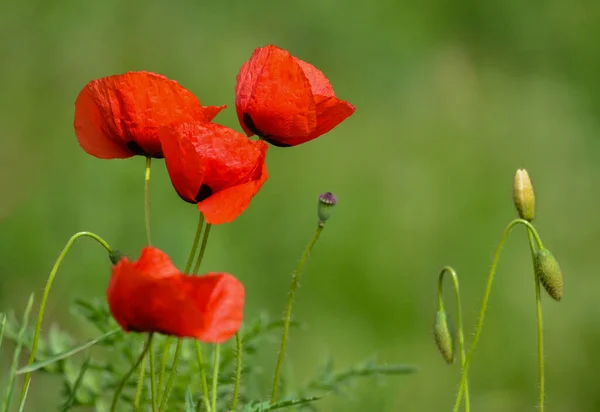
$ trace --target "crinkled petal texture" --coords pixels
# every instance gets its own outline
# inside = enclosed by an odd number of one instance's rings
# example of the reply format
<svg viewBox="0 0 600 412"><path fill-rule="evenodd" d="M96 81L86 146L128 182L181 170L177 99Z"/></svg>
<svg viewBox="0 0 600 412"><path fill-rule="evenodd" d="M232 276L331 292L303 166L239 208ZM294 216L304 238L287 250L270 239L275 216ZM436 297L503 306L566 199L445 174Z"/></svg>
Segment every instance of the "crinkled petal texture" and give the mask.
<svg viewBox="0 0 600 412"><path fill-rule="evenodd" d="M151 247L145 247L137 261L131 262L127 257L121 260L112 268L112 275L107 291L107 296L110 310L114 318L125 331L154 332L181 337L188 337L211 343L219 343L227 340L238 331L242 323L245 293L243 285L233 276L225 273L211 273L201 276L185 276L175 268L166 254L158 249Z"/></svg>
<svg viewBox="0 0 600 412"><path fill-rule="evenodd" d="M268 176L265 160L268 146L265 142L249 140L246 136L224 126L212 123L186 122L163 128L160 136L167 167L173 186L182 199L191 203L197 203L199 209L204 215L207 222L213 224L220 224L233 221L248 207L251 200L261 188Z"/></svg>
<svg viewBox="0 0 600 412"><path fill-rule="evenodd" d="M242 127L248 136L257 134L273 145L280 146L295 146L316 138L329 131L351 115L356 110L353 105L336 97L332 87L323 73L310 64L296 58L288 52L273 45L255 49L249 61L243 65L237 77L236 92L236 111Z"/></svg>
<svg viewBox="0 0 600 412"><path fill-rule="evenodd" d="M139 155L159 158L163 157L159 136L159 131L162 126L179 121L211 121L225 106L217 106L204 107L194 95L178 83L162 75L143 71L111 76L91 81L80 91L75 104L75 114L74 127L77 138L82 148L89 154L102 159L123 158Z"/></svg>

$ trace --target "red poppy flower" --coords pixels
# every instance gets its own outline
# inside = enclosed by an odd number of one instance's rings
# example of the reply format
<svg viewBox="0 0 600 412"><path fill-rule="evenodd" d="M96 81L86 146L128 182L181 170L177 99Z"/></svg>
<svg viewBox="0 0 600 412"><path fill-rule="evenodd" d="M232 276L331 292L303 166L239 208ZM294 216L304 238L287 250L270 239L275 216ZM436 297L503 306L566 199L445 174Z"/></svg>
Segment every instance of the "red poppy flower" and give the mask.
<svg viewBox="0 0 600 412"><path fill-rule="evenodd" d="M295 146L316 138L332 129L356 111L353 105L336 97L332 87L323 73L310 64L296 58L288 52L273 45L255 49L249 61L243 65L237 77L236 92L236 111L242 127L248 136L257 135L275 146Z"/></svg>
<svg viewBox="0 0 600 412"><path fill-rule="evenodd" d="M265 142L249 140L246 136L226 127L214 123L188 122L164 127L160 135L166 164L173 186L182 199L191 203L197 203L199 209L204 215L207 222L213 224L219 224L233 221L237 217L247 208L252 198L259 190L268 177L265 160L268 146Z"/></svg>
<svg viewBox="0 0 600 412"><path fill-rule="evenodd" d="M194 120L203 121L211 121L225 106L216 106L204 107L194 95L178 83L162 75L143 71L111 76L91 81L81 91L76 99L74 126L77 138L81 146L87 153L102 159L125 158L137 155L159 158L163 157L158 134L160 127L173 122Z"/></svg>
<svg viewBox="0 0 600 412"><path fill-rule="evenodd" d="M137 261L131 263L126 256L113 266L111 279L107 291L107 297L110 310L114 318L125 331L154 332L181 337L188 337L211 343L219 343L227 340L237 332L242 322L245 292L242 284L234 276L224 273L211 273L201 276L186 276L180 273L164 252L152 247L145 247Z"/></svg>

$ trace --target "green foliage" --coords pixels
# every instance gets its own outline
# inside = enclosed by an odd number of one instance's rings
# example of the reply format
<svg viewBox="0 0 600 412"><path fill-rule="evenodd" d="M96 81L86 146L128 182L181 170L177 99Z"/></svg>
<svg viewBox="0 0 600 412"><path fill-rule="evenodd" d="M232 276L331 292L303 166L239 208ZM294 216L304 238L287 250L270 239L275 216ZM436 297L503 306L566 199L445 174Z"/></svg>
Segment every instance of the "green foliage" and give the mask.
<svg viewBox="0 0 600 412"><path fill-rule="evenodd" d="M108 411L113 392L120 380L136 361L142 348L144 336L136 333L122 333L111 316L105 301L98 299L89 301L75 300L72 312L103 334L80 345L73 344L76 340L71 334L52 324L47 335L40 337L38 353L34 363L30 366L19 369L18 373L35 372L55 375L61 378L61 411L67 411L77 407L93 407L98 411ZM271 320L265 313L242 328L243 371L239 402L241 410L245 412L310 407L317 410L313 403L330 393L343 394L342 389L353 383L355 378L362 377L403 374L413 372L415 368L400 365L394 366L377 365L372 361L337 372L333 372L333 361L328 361L324 369L301 390L288 390L288 398L275 403L259 400L269 388L246 387L243 383L255 381L263 371L256 363L256 355L279 336L282 325L282 320ZM196 359L195 344L194 340L184 340L176 380L169 397L166 410L176 410L183 407L186 412L200 410L202 400L200 376ZM227 410L230 406L235 374L235 345L233 339L222 346L218 392L217 410ZM21 328L14 316L8 316L6 323L6 339L16 342L27 349L31 348L33 329L23 322ZM127 381L120 401L132 403L137 383L137 373ZM159 360L167 340L166 336L154 335L154 350ZM170 374L175 345L171 345L165 374ZM146 375L143 397L149 404L149 376ZM80 353L86 353L83 360L76 359ZM300 326L296 321L291 324L296 328ZM205 364L206 371L212 366ZM212 387L211 378L207 384Z"/></svg>

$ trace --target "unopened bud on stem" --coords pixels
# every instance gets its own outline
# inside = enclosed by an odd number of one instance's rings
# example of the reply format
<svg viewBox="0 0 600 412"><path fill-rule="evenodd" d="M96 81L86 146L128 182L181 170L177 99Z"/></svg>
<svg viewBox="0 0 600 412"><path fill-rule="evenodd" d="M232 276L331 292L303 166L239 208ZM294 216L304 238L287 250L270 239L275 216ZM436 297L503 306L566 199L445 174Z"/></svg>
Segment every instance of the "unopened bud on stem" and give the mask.
<svg viewBox="0 0 600 412"><path fill-rule="evenodd" d="M455 343L453 330L446 312L442 310L437 310L434 328L434 337L438 348L444 359L448 364L452 364L455 358L454 349Z"/></svg>
<svg viewBox="0 0 600 412"><path fill-rule="evenodd" d="M551 297L557 301L561 301L563 294L563 282L561 270L557 261L550 251L548 249L542 248L536 253L535 264L535 272L540 282Z"/></svg>
<svg viewBox="0 0 600 412"><path fill-rule="evenodd" d="M330 218L337 201L336 197L330 192L327 192L320 195L318 201L318 209L319 225L323 226L328 219Z"/></svg>
<svg viewBox="0 0 600 412"><path fill-rule="evenodd" d="M111 261L113 265L115 265L123 258L128 256L119 250L113 249L109 254L109 258Z"/></svg>
<svg viewBox="0 0 600 412"><path fill-rule="evenodd" d="M515 174L513 185L513 201L520 217L528 221L532 221L535 216L535 197L533 187L528 172L524 169L518 169Z"/></svg>

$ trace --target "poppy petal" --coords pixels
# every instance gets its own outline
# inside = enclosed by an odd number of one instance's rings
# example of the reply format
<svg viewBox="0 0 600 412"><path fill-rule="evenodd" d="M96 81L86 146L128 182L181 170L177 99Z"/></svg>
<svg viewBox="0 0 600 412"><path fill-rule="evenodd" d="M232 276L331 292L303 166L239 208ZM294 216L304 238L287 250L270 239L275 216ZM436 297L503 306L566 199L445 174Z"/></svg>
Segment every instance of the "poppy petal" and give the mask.
<svg viewBox="0 0 600 412"><path fill-rule="evenodd" d="M313 131L316 126L316 112L310 83L300 65L288 52L273 45L256 49L248 62L244 64L237 77L236 96L236 109L239 120L247 135L258 134L267 137L274 136L307 135Z"/></svg>
<svg viewBox="0 0 600 412"><path fill-rule="evenodd" d="M198 210L203 213L208 224L221 224L231 222L237 218L249 205L250 202L268 178L267 165L263 163L261 175L258 179L222 190L202 201L198 203Z"/></svg>
<svg viewBox="0 0 600 412"><path fill-rule="evenodd" d="M223 342L236 333L242 323L244 302L244 287L234 276L224 273L212 273L198 277L186 276L176 271L167 256L156 248L146 247L137 262L130 262L128 258L124 258L113 267L112 275L107 292L109 307L114 318L125 331L156 332L181 337L191 337L207 342Z"/></svg>
<svg viewBox="0 0 600 412"><path fill-rule="evenodd" d="M321 71L312 65L295 57L294 56L294 60L299 64L310 83L312 92L315 95L331 97L335 95L334 91L330 83L322 71Z"/></svg>
<svg viewBox="0 0 600 412"><path fill-rule="evenodd" d="M110 76L92 81L83 88L75 103L75 116L74 125L77 138L81 146L87 153L100 158L121 158L139 155L154 157L163 157L158 135L160 127L175 121L188 121L192 120L209 121L224 107L203 107L193 94L178 83L162 75L142 71Z"/></svg>
<svg viewBox="0 0 600 412"><path fill-rule="evenodd" d="M326 98L321 98L318 95L317 104L317 126L306 141L316 138L330 131L347 118L353 114L355 110L355 106L334 96Z"/></svg>
<svg viewBox="0 0 600 412"><path fill-rule="evenodd" d="M195 137L196 130L193 123L185 123L175 126L161 128L160 138L166 165L172 183L176 191L183 200L192 203L196 203L195 199L201 187L203 181L205 169L204 164L199 158L196 150Z"/></svg>

